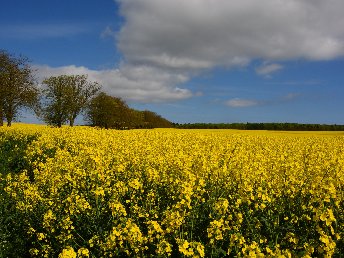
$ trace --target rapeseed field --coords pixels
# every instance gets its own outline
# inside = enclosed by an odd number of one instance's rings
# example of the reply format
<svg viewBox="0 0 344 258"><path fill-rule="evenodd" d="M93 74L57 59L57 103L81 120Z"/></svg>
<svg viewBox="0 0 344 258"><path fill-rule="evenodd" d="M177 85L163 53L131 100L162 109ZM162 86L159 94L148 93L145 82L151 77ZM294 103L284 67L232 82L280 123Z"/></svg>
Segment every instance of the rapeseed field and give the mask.
<svg viewBox="0 0 344 258"><path fill-rule="evenodd" d="M209 257L340 257L344 252L343 232L344 228L344 134L324 132L318 133L246 131L228 130L196 130L164 129L119 131L82 127L51 128L44 126L16 124L10 128L0 128L0 257Z"/></svg>

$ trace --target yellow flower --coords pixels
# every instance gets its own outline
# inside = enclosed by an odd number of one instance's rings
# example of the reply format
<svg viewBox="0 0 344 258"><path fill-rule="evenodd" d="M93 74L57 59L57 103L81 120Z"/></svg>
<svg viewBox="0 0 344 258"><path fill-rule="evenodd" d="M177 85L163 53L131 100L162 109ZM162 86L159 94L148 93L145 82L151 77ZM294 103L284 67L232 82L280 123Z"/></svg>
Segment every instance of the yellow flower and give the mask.
<svg viewBox="0 0 344 258"><path fill-rule="evenodd" d="M38 240L43 240L45 238L45 234L43 233L38 233L37 236Z"/></svg>
<svg viewBox="0 0 344 258"><path fill-rule="evenodd" d="M191 248L188 241L187 240L177 239L178 246L179 252L187 257L189 256L193 256L194 255L193 248Z"/></svg>
<svg viewBox="0 0 344 258"><path fill-rule="evenodd" d="M228 255L255 256L290 257L292 252L304 252L305 257L314 255L315 250L325 257L333 256L337 241L341 237L340 226L336 222L341 220L341 205L343 198L341 188L344 178L344 136L340 133L242 131L234 130L184 130L180 129L134 130L127 131L105 130L87 127L63 128L57 129L39 126L17 124L12 128L0 127L0 155L6 155L1 148L13 139L12 150L22 158L31 171L4 171L0 176L0 185L5 194L0 197L3 204L13 204L14 212L24 218L28 235L34 240L29 251L31 256L48 257L57 256L53 247L58 242L62 247L71 243L80 243L88 239L90 248L95 248L101 257L115 257L119 253L138 258L149 251L154 250L149 256L172 256L173 236L178 236L176 251L187 257L209 257L214 249L221 248L228 251ZM265 232L261 230L266 222L273 231L285 226L292 232L299 232L298 225L307 224L305 236L319 235L318 241L301 237L295 233L278 238L278 243L274 246L266 240ZM93 256L85 247L75 251L67 246L58 257ZM195 232L205 232L206 237L202 243L192 241L197 239ZM33 135L34 139L21 150L20 141L26 142ZM1 163L1 170L12 170ZM259 241L253 242L252 235ZM2 156L0 160L10 160Z"/></svg>
<svg viewBox="0 0 344 258"><path fill-rule="evenodd" d="M164 255L171 256L172 250L172 245L165 240L163 240L158 243L156 253L159 255Z"/></svg>
<svg viewBox="0 0 344 258"><path fill-rule="evenodd" d="M89 250L86 248L80 248L77 253L78 255L78 257L89 257Z"/></svg>
<svg viewBox="0 0 344 258"><path fill-rule="evenodd" d="M75 258L77 257L77 253L75 253L74 249L71 247L69 246L64 249L62 251L58 256L58 258Z"/></svg>
<svg viewBox="0 0 344 258"><path fill-rule="evenodd" d="M94 192L95 196L99 197L97 196L105 196L105 192L103 188L101 187L97 187L94 191L93 189L93 194Z"/></svg>

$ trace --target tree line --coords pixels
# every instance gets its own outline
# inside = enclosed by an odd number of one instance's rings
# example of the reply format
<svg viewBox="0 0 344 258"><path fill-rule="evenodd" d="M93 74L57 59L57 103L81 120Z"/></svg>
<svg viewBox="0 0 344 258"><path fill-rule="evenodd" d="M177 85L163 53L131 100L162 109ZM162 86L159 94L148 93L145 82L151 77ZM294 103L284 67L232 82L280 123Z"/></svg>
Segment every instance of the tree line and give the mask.
<svg viewBox="0 0 344 258"><path fill-rule="evenodd" d="M175 124L175 128L188 129L227 129L250 130L269 130L290 131L344 131L344 125L338 125L334 124L330 125L326 124L311 124L289 123L187 123L183 124Z"/></svg>
<svg viewBox="0 0 344 258"><path fill-rule="evenodd" d="M78 115L83 114L85 119L89 125L110 129L111 128L119 129L171 127L190 129L230 129L253 130L278 130L301 131L344 131L344 125L310 124L285 123L196 123L174 124L150 110L140 111L130 108L123 99L109 95L101 90L101 86L96 82L89 81L87 75L68 75L52 76L43 80L40 88L35 80L34 71L30 65L28 58L11 54L4 50L0 50L0 127L6 120L8 127L18 118L19 112L23 109L32 109L39 119L52 126L60 127L67 123L71 126L73 126Z"/></svg>
<svg viewBox="0 0 344 258"><path fill-rule="evenodd" d="M78 115L83 113L85 119L89 125L107 128L123 129L142 128L173 127L172 123L166 119L151 111L140 111L130 108L123 99L109 95L101 90L101 86L96 82L89 81L87 75L68 75L52 76L43 80L41 87L39 87L35 79L33 70L27 58L23 56L16 56L4 50L0 50L0 127L6 122L9 127L17 117L21 109L32 109L39 119L45 122L49 125L60 127L67 123L71 126L73 126Z"/></svg>

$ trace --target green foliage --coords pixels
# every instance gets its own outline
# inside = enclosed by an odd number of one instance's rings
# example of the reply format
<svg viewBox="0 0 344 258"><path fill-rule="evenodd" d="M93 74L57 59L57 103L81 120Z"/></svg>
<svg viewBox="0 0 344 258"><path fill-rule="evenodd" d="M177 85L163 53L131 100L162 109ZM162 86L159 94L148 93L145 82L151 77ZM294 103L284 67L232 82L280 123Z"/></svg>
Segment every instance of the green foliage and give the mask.
<svg viewBox="0 0 344 258"><path fill-rule="evenodd" d="M0 257L27 257L29 248L26 237L24 219L22 215L16 210L15 203L11 198L4 190L5 180L1 178L1 173L0 175Z"/></svg>
<svg viewBox="0 0 344 258"><path fill-rule="evenodd" d="M11 133L7 132L8 133L1 132L0 135L0 257L24 257L28 256L28 250L29 248L26 237L25 223L25 219L19 211L15 208L15 203L5 190L5 183L8 177L14 177L23 172L26 172L31 178L32 172L32 168L27 159L25 154L28 147L39 136L36 134L28 134L15 132Z"/></svg>
<svg viewBox="0 0 344 258"><path fill-rule="evenodd" d="M8 126L11 126L12 122L17 116L20 109L24 107L30 108L34 108L38 101L39 90L36 86L31 67L27 58L22 56L16 57L14 55L10 54L3 50L0 50L0 126L3 125L3 119L6 118Z"/></svg>
<svg viewBox="0 0 344 258"><path fill-rule="evenodd" d="M172 128L174 124L154 112L146 110L144 111L142 111L143 117L143 127L146 128Z"/></svg>
<svg viewBox="0 0 344 258"><path fill-rule="evenodd" d="M44 80L43 83L47 87L43 90L44 96L44 102L42 103L41 114L44 121L51 125L60 127L68 121L72 127L76 118L86 106L91 97L99 90L100 86L95 82L89 82L86 75L61 75L59 76L53 76Z"/></svg>
<svg viewBox="0 0 344 258"><path fill-rule="evenodd" d="M101 92L95 97L90 101L87 112L87 118L91 125L96 126L103 127L107 129L112 128L120 129L125 127L129 127L130 119L130 109L127 105L122 99L115 97L110 96L103 92Z"/></svg>
<svg viewBox="0 0 344 258"><path fill-rule="evenodd" d="M101 92L95 97L91 100L86 113L86 118L92 126L96 126L108 129L109 128L121 129L140 128L159 128L173 127L172 123L153 112L149 111L139 111L131 108L126 104L124 100L116 97L110 96L103 92Z"/></svg>
<svg viewBox="0 0 344 258"><path fill-rule="evenodd" d="M25 170L29 170L29 166L28 162L25 157L25 152L27 148L37 137L35 134L31 135L23 134L23 135L15 133L16 134L7 133L6 135L1 132L0 135L0 174L5 175L8 173L19 173Z"/></svg>

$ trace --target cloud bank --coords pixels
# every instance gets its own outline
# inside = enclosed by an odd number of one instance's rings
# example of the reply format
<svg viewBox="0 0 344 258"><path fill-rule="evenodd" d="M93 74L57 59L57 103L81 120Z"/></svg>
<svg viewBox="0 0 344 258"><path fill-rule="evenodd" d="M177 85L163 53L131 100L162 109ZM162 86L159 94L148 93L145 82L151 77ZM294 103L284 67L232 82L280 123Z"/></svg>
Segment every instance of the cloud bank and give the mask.
<svg viewBox="0 0 344 258"><path fill-rule="evenodd" d="M37 65L33 67L36 71L38 81L42 82L44 78L66 74L66 75L87 74L89 80L96 81L102 85L102 90L109 94L117 96L130 101L143 102L151 102L174 101L191 97L193 94L188 90L174 86L186 81L188 78L180 74L172 74L162 70L158 71L158 69L145 66L122 66L118 69L100 70L102 71L93 70L83 67L78 67L73 65L55 68L43 65Z"/></svg>
<svg viewBox="0 0 344 258"><path fill-rule="evenodd" d="M67 73L88 73L92 79L97 80L105 87L107 92L132 100L149 102L156 101L171 101L183 99L196 95L181 86L185 82L204 71L221 67L229 68L248 65L252 60L260 60L263 64L256 69L256 73L266 77L283 68L278 62L295 59L320 60L328 60L344 56L344 0L290 0L286 1L278 0L187 0L116 0L120 7L120 12L124 21L122 26L116 35L107 27L101 35L114 37L116 46L123 56L123 62L117 69L98 71L90 70L84 67L76 67L72 66L56 68L40 67L41 71L46 75L63 71ZM227 103L231 106L253 106L257 104L246 100L235 99Z"/></svg>
<svg viewBox="0 0 344 258"><path fill-rule="evenodd" d="M313 60L327 60L344 55L344 17L341 12L344 8L344 1L340 0L323 1L319 0L291 0L287 1L265 0L216 0L172 0L117 0L121 5L121 12L125 20L124 25L119 32L117 46L124 54L128 63L142 63L170 69L200 69L224 66L245 65L252 59L275 60L287 60L295 58L303 58Z"/></svg>

